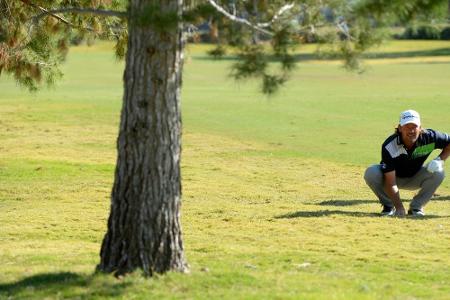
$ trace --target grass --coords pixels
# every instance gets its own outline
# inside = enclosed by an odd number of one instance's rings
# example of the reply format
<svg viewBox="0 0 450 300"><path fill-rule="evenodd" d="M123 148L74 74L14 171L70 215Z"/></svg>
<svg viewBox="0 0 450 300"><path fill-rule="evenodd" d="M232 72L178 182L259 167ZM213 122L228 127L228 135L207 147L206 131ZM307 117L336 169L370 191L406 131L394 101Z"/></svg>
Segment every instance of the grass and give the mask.
<svg viewBox="0 0 450 300"><path fill-rule="evenodd" d="M258 93L258 82L234 82L228 78L230 62L226 60L214 62L204 58L202 47L190 46L184 74L183 101L183 203L182 220L186 252L191 268L190 275L173 273L146 280L137 273L119 280L109 276L93 274L106 224L116 154L115 147L121 101L123 63L115 62L107 44L73 48L64 69L66 77L57 87L31 95L17 88L11 80L1 77L0 85L0 299L393 299L449 299L450 183L447 178L438 191L440 195L428 204L425 219L388 219L378 217L379 204L363 182L362 174L369 164L378 162L381 142L393 131L400 110L414 108L421 112L425 126L450 132L448 121L450 89L448 85L450 70L441 56L420 56L448 46L448 42L397 42L386 45L380 52L389 53L410 51L423 52L419 56L368 60L369 71L362 75L349 74L334 64L310 61L299 66L292 79L276 97L267 98ZM402 193L407 202L413 193Z"/></svg>

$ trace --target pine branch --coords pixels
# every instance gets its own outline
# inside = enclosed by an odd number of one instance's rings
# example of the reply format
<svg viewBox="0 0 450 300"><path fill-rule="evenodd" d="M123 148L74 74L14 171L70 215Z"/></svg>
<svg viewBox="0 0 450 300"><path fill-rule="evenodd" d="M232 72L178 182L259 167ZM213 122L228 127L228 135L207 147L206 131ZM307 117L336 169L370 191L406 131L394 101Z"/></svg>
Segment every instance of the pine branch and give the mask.
<svg viewBox="0 0 450 300"><path fill-rule="evenodd" d="M64 8L49 10L33 3L28 0L18 0L25 4L41 11L42 13L31 18L29 27L28 32L28 36L24 40L28 39L34 26L38 24L39 20L46 16L50 16L54 18L71 27L89 31L90 32L95 32L95 30L89 26L85 27L73 24L58 14L59 13L67 13L74 12L72 13L90 14L94 14L106 16L127 17L126 12L115 11L105 10L86 8Z"/></svg>
<svg viewBox="0 0 450 300"><path fill-rule="evenodd" d="M109 16L121 18L126 18L128 13L119 11L106 10L87 8L80 8L72 7L70 8L64 8L52 10L47 10L42 13L41 14L34 17L34 18L38 20L47 15L52 15L59 13L72 13L87 14L91 14L103 16Z"/></svg>
<svg viewBox="0 0 450 300"><path fill-rule="evenodd" d="M9 6L7 1L0 1L0 14L5 15L11 16L12 14L11 15L11 10Z"/></svg>
<svg viewBox="0 0 450 300"><path fill-rule="evenodd" d="M210 4L212 6L219 12L232 21L243 24L250 27L251 28L262 33L272 36L274 35L274 33L264 29L254 24L253 24L246 19L242 18L240 18L232 14L231 14L213 0L207 0Z"/></svg>
<svg viewBox="0 0 450 300"><path fill-rule="evenodd" d="M25 4L35 8L41 11L42 13L32 18L32 23L37 24L41 18L47 16L51 16L57 19L67 25L75 28L79 28L80 26L75 25L71 23L64 18L58 15L58 13L67 13L71 12L74 13L89 14L93 14L107 16L115 16L120 18L124 18L127 16L126 12L115 11L86 8L64 8L52 10L49 10L33 3L28 0L18 0ZM87 28L83 28L89 31L95 31L89 27Z"/></svg>
<svg viewBox="0 0 450 300"><path fill-rule="evenodd" d="M51 13L46 9L40 6L30 2L29 0L18 0L25 4L32 7L37 9L45 13L46 14L50 15L55 18L68 25L73 26L75 26L62 17L53 13Z"/></svg>
<svg viewBox="0 0 450 300"><path fill-rule="evenodd" d="M294 7L294 3L289 4L285 5L278 10L278 11L269 22L263 23L257 23L256 26L261 27L268 27L272 25L281 15L287 11L288 11Z"/></svg>

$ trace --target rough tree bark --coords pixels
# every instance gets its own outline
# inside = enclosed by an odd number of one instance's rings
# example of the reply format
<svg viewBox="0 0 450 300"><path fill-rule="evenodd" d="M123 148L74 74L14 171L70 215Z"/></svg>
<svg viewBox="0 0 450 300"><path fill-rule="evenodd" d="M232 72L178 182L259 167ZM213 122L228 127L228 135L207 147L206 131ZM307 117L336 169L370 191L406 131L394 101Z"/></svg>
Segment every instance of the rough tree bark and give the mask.
<svg viewBox="0 0 450 300"><path fill-rule="evenodd" d="M182 24L177 23L176 28L169 30L157 30L153 25L136 22L129 22L129 36L124 77L124 93L119 136L117 143L118 156L111 199L111 208L108 224L108 228L101 247L100 260L97 270L120 275L141 268L145 274L162 273L170 270L187 271L181 235L180 218L181 190L180 165L181 135L180 97L183 47ZM160 12L177 12L180 16L182 8L182 0L130 0L129 15L134 16L151 6L159 6Z"/></svg>

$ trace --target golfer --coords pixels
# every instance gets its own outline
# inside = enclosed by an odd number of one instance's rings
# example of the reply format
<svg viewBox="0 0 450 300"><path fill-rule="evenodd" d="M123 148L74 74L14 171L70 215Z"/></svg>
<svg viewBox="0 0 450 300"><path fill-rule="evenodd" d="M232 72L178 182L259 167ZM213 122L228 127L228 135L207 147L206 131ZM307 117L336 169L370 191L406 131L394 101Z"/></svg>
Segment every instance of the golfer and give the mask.
<svg viewBox="0 0 450 300"><path fill-rule="evenodd" d="M408 110L401 113L399 123L394 134L387 138L381 148L382 159L380 164L370 166L366 171L364 177L367 184L375 194L383 206L382 215L391 216L405 216L405 209L400 197L399 189L414 190L419 190L411 201L408 214L414 216L424 216L423 208L430 199L445 177L444 168L444 162L450 154L450 138L448 134L429 129L422 129L419 113L413 110ZM424 166L424 162L434 149L443 149L439 156Z"/></svg>

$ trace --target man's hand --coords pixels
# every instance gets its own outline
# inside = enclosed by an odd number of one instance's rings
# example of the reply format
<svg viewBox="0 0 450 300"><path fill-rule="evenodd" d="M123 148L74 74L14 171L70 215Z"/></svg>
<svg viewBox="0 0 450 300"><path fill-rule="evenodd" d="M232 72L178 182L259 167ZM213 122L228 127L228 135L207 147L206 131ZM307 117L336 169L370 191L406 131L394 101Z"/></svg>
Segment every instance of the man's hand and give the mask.
<svg viewBox="0 0 450 300"><path fill-rule="evenodd" d="M396 210L395 216L404 216L405 214L405 210L401 200L398 187L396 183L396 174L395 170L390 172L384 174L384 185L385 191L388 196L391 200Z"/></svg>
<svg viewBox="0 0 450 300"><path fill-rule="evenodd" d="M444 167L444 162L439 156L430 162L429 163L427 167L428 172L432 173L437 172L442 172Z"/></svg>

